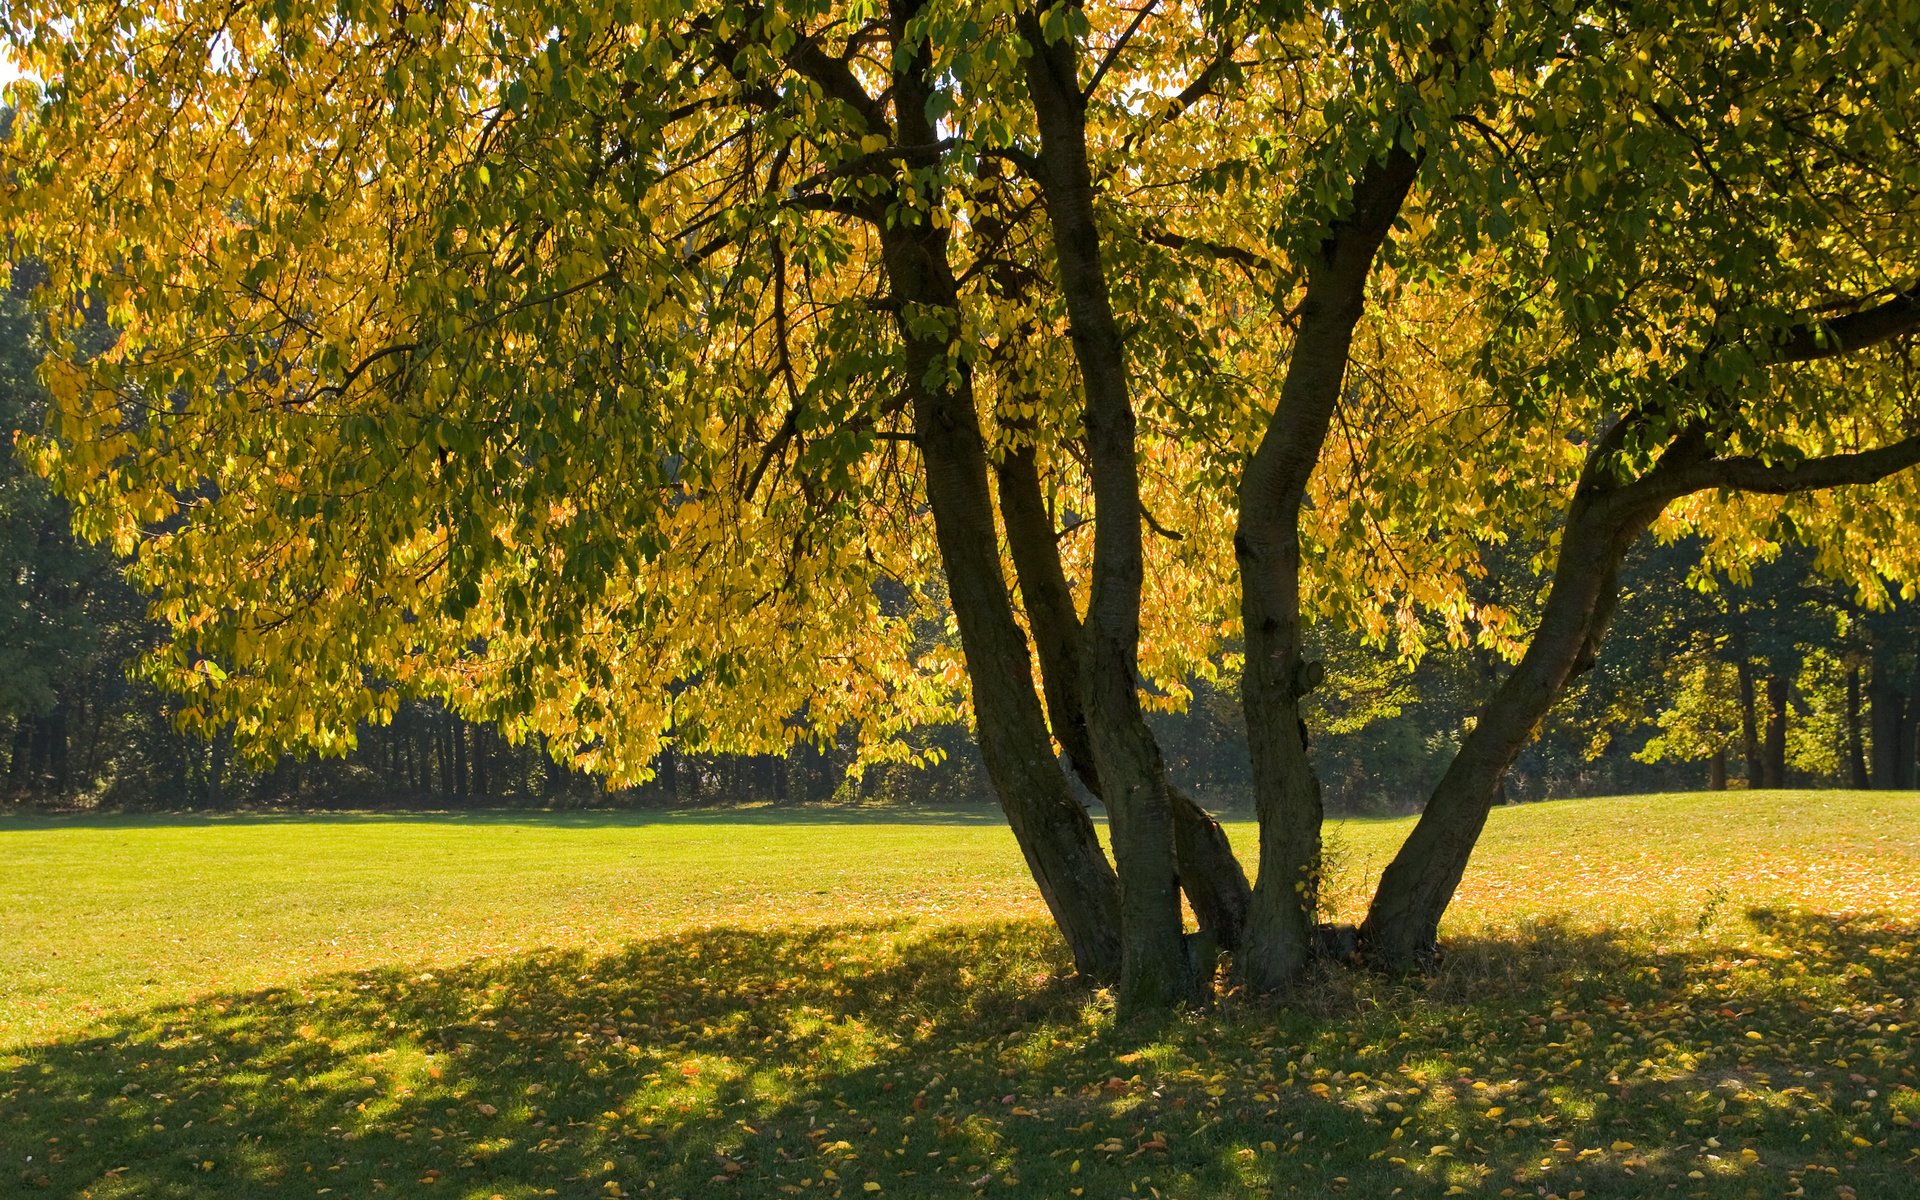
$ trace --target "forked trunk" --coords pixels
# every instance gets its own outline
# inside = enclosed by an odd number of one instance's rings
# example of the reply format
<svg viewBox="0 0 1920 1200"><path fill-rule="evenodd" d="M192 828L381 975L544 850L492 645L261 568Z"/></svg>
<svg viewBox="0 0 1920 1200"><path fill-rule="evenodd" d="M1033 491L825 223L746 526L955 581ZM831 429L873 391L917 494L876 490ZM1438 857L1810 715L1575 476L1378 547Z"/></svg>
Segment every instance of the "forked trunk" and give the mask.
<svg viewBox="0 0 1920 1200"><path fill-rule="evenodd" d="M1058 764L1031 671L1028 642L1017 624L999 555L987 456L969 373L948 357L949 337L925 320L908 320L906 311L958 313L958 289L948 258L947 234L932 224L903 213L882 228L883 257L893 295L900 303L898 328L906 348L906 383L925 469L927 493L972 690L979 743L988 775L1039 889L1083 976L1107 983L1119 978L1122 964L1118 884L1089 819ZM911 60L898 64L894 78L899 141L929 145L936 137L925 115L929 90L924 45ZM905 46L905 12L894 13L896 44Z"/></svg>
<svg viewBox="0 0 1920 1200"><path fill-rule="evenodd" d="M1000 508L1041 670L1042 688L1054 734L1074 772L1093 795L1103 794L1081 702L1080 623L1058 553L1057 536L1046 508L1033 448L1019 445L1004 453L997 465ZM1168 785L1177 874L1199 926L1223 950L1239 948L1252 888L1220 824L1189 796Z"/></svg>
<svg viewBox="0 0 1920 1200"><path fill-rule="evenodd" d="M908 339L908 386L925 467L928 498L971 685L978 737L985 767L1029 867L1082 975L1107 983L1118 978L1120 965L1118 888L1090 818L1073 794L1056 758L1032 677L1027 641L1016 622L999 560L984 442L965 375L956 384L935 382L948 371L944 344L917 336L902 323L902 335ZM938 239L931 231L909 230L890 235L887 258L897 293L929 304L952 279L946 275L944 248L918 244Z"/></svg>

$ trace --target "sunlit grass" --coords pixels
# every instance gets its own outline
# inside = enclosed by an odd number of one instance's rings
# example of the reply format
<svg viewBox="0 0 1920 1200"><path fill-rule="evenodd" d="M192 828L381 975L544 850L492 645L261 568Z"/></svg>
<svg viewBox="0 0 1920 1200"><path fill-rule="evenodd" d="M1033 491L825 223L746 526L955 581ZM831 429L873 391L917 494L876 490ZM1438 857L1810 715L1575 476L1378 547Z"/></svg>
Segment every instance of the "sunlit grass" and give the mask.
<svg viewBox="0 0 1920 1200"><path fill-rule="evenodd" d="M976 813L914 820L877 815L752 813L661 819L0 820L0 1192L107 1197L298 1196L1064 1196L1422 1195L1827 1196L1920 1195L1919 1115L1920 798L1784 794L1574 802L1498 812L1449 932L1450 956L1435 978L1399 984L1333 971L1303 1004L1277 1012L1228 995L1215 1016L1120 1029L1099 997L1072 986L1007 833ZM1352 916L1369 876L1405 831L1402 823L1348 823L1337 832L1336 890Z"/></svg>

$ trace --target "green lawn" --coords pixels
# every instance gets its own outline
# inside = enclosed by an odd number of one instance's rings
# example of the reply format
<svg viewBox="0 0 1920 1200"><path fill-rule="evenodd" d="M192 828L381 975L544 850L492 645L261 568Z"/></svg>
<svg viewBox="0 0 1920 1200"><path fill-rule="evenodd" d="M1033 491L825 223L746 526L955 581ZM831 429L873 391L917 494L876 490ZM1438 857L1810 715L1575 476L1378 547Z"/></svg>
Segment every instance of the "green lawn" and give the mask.
<svg viewBox="0 0 1920 1200"><path fill-rule="evenodd" d="M0 1196L192 1197L1031 1196L1485 1195L1898 1198L1920 1193L1920 796L1781 793L1567 802L1497 812L1445 935L1451 953L1435 978L1397 983L1331 971L1308 1002L1280 1012L1228 994L1215 1016L1120 1028L1099 996L1072 987L1005 828L985 814L739 813L675 817L503 815L480 818L0 818ZM1335 900L1351 917L1405 823L1356 821L1335 827Z"/></svg>

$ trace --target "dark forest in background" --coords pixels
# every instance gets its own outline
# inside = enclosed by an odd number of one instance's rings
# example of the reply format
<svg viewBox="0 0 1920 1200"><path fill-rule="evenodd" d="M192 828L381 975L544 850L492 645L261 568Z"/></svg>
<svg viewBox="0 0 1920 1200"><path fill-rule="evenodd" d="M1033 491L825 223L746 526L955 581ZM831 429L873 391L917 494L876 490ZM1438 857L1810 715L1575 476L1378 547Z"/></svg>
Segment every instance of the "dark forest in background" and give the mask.
<svg viewBox="0 0 1920 1200"><path fill-rule="evenodd" d="M209 741L174 728L169 697L129 675L129 665L162 635L109 552L74 540L62 503L9 452L16 431L37 428L44 414L21 278L0 302L0 775L0 803L51 807L214 808L269 806L396 808L526 805L705 805L742 802L878 801L946 805L990 798L971 738L958 727L922 731L922 744L945 754L936 767L881 766L853 776L853 745L800 746L784 757L665 756L652 783L619 794L552 762L540 749L460 719L435 702L405 702L392 725L362 729L358 748L343 761L287 760L265 769L238 761L223 737ZM1920 702L1920 602L1869 613L1792 553L1754 566L1751 581L1701 586L1690 545L1647 550L1630 562L1623 604L1597 666L1575 686L1508 779L1509 799L1743 786L1914 787ZM1324 630L1319 652L1331 669L1311 741L1330 810L1347 814L1409 812L1426 796L1504 664L1477 646L1430 655L1413 666ZM1248 771L1234 676L1195 682L1187 710L1154 716L1176 778L1213 806L1233 808L1247 795ZM1523 546L1492 560L1486 598L1523 612L1539 592Z"/></svg>

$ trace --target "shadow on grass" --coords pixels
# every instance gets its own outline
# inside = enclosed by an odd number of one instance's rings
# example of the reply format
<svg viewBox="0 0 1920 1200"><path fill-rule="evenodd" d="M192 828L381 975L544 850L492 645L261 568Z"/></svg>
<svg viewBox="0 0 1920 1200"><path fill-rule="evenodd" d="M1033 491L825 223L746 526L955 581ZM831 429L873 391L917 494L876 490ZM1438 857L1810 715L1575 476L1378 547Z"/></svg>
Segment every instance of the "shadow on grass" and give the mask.
<svg viewBox="0 0 1920 1200"><path fill-rule="evenodd" d="M1920 930L1910 923L1757 913L1736 946L1691 939L1665 946L1545 926L1514 940L1458 943L1439 978L1408 985L1329 973L1311 1003L1278 1013L1226 1000L1216 1014L1117 1028L1096 998L1069 985L1049 931L1035 924L953 927L861 923L785 934L720 930L649 941L607 958L557 952L439 969L358 973L136 1014L0 1064L0 1194L112 1197L373 1196L1090 1196L1437 1195L1447 1192L1604 1197L1780 1195L1804 1184L1807 1196L1915 1194L1916 1138L1892 1118L1913 1098Z"/></svg>

